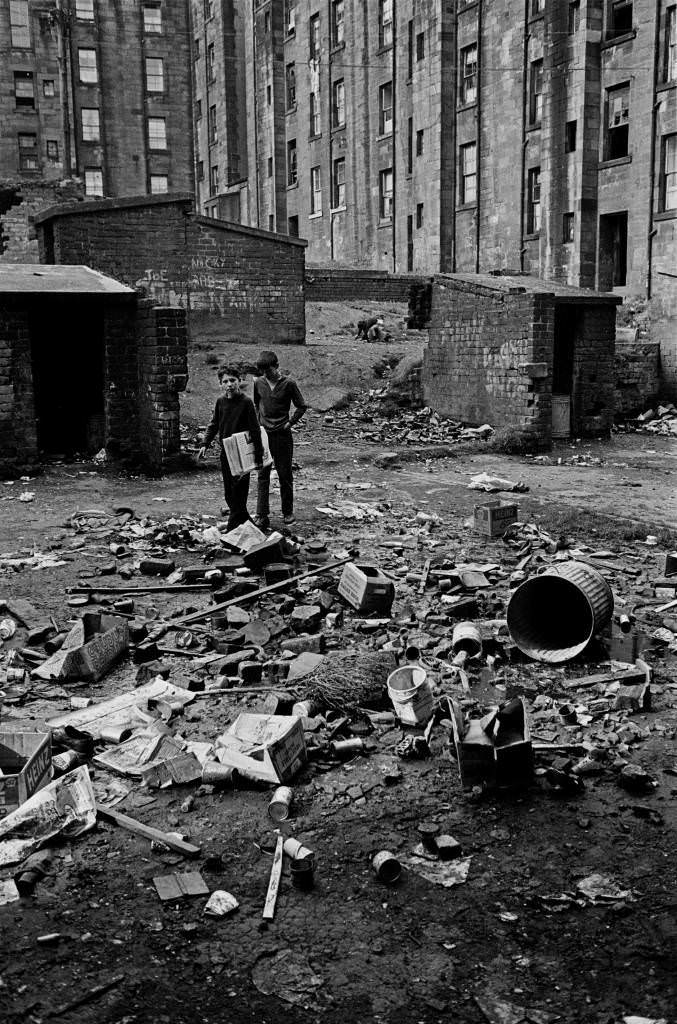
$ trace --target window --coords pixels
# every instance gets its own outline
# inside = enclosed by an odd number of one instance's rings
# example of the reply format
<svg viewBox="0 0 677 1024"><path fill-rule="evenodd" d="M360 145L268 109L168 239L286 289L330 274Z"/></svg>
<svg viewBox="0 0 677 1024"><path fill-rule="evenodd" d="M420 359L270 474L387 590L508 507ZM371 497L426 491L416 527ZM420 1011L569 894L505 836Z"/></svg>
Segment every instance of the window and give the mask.
<svg viewBox="0 0 677 1024"><path fill-rule="evenodd" d="M311 188L310 197L310 209L311 215L317 215L322 213L322 199L321 176L321 166L315 166L310 168L310 184Z"/></svg>
<svg viewBox="0 0 677 1024"><path fill-rule="evenodd" d="M204 181L204 161L200 159L197 163L197 181Z"/></svg>
<svg viewBox="0 0 677 1024"><path fill-rule="evenodd" d="M51 98L55 97L55 81L50 79L44 79L43 82L43 96L46 98Z"/></svg>
<svg viewBox="0 0 677 1024"><path fill-rule="evenodd" d="M164 70L162 58L146 57L145 62L146 82L147 92L162 93L164 90Z"/></svg>
<svg viewBox="0 0 677 1024"><path fill-rule="evenodd" d="M103 197L103 174L101 168L85 168L85 194L89 196Z"/></svg>
<svg viewBox="0 0 677 1024"><path fill-rule="evenodd" d="M531 7L531 11L532 17L536 16L544 12L545 8L545 0L532 0Z"/></svg>
<svg viewBox="0 0 677 1024"><path fill-rule="evenodd" d="M95 49L83 48L78 49L78 56L79 78L81 83L88 84L96 84L98 81L98 77L96 53Z"/></svg>
<svg viewBox="0 0 677 1024"><path fill-rule="evenodd" d="M577 147L577 120L567 121L565 125L565 140L564 145L565 153L570 153L575 151Z"/></svg>
<svg viewBox="0 0 677 1024"><path fill-rule="evenodd" d="M166 175L151 174L150 179L150 190L152 194L164 194L168 192L168 176Z"/></svg>
<svg viewBox="0 0 677 1024"><path fill-rule="evenodd" d="M321 132L320 103L317 94L312 92L309 97L310 121L310 136L319 136Z"/></svg>
<svg viewBox="0 0 677 1024"><path fill-rule="evenodd" d="M52 162L58 162L59 158L59 148L58 141L54 140L47 140L46 145L46 151L48 159Z"/></svg>
<svg viewBox="0 0 677 1024"><path fill-rule="evenodd" d="M272 88L269 83L266 87L266 101L268 106L270 106L272 102Z"/></svg>
<svg viewBox="0 0 677 1024"><path fill-rule="evenodd" d="M331 11L331 36L332 46L336 47L344 43L344 31L345 27L344 20L344 0L332 0Z"/></svg>
<svg viewBox="0 0 677 1024"><path fill-rule="evenodd" d="M210 20L214 15L214 9L213 0L203 0L203 15L205 21Z"/></svg>
<svg viewBox="0 0 677 1024"><path fill-rule="evenodd" d="M208 112L208 141L209 145L214 145L217 141L218 137L217 122L217 116L216 105L210 105Z"/></svg>
<svg viewBox="0 0 677 1024"><path fill-rule="evenodd" d="M334 128L345 126L345 91L344 80L340 79L333 83L333 97L332 120Z"/></svg>
<svg viewBox="0 0 677 1024"><path fill-rule="evenodd" d="M309 59L316 62L320 60L321 52L320 21L320 13L314 15L310 18L309 25Z"/></svg>
<svg viewBox="0 0 677 1024"><path fill-rule="evenodd" d="M543 103L543 61L540 59L531 63L530 68L529 93L529 124L534 125L540 123L542 119Z"/></svg>
<svg viewBox="0 0 677 1024"><path fill-rule="evenodd" d="M268 156L267 163L267 176L270 178L273 174L273 158Z"/></svg>
<svg viewBox="0 0 677 1024"><path fill-rule="evenodd" d="M423 128L416 131L416 156L419 157L423 155L424 149L424 132Z"/></svg>
<svg viewBox="0 0 677 1024"><path fill-rule="evenodd" d="M210 187L210 196L218 195L219 185L219 169L217 164L210 167L210 179L209 183Z"/></svg>
<svg viewBox="0 0 677 1024"><path fill-rule="evenodd" d="M292 139L287 142L287 186L296 186L298 182L297 150L296 139Z"/></svg>
<svg viewBox="0 0 677 1024"><path fill-rule="evenodd" d="M296 89L295 66L294 62L286 65L286 110L293 110L296 106Z"/></svg>
<svg viewBox="0 0 677 1024"><path fill-rule="evenodd" d="M75 7L76 18L88 21L94 21L94 0L76 0Z"/></svg>
<svg viewBox="0 0 677 1024"><path fill-rule="evenodd" d="M264 15L264 31L266 35L270 33L271 22L270 15L270 11L267 10Z"/></svg>
<svg viewBox="0 0 677 1024"><path fill-rule="evenodd" d="M573 212L566 212L563 214L562 229L562 242L565 244L574 242L575 216Z"/></svg>
<svg viewBox="0 0 677 1024"><path fill-rule="evenodd" d="M463 105L474 103L477 101L477 59L478 53L477 44L475 43L462 49L460 62L461 72L461 81L460 85L461 101Z"/></svg>
<svg viewBox="0 0 677 1024"><path fill-rule="evenodd" d="M166 131L166 119L163 117L152 117L148 119L148 128L149 148L155 150L167 150Z"/></svg>
<svg viewBox="0 0 677 1024"><path fill-rule="evenodd" d="M19 159L19 166L21 171L29 171L38 170L37 145L37 135L34 133L19 133L18 137Z"/></svg>
<svg viewBox="0 0 677 1024"><path fill-rule="evenodd" d="M407 174L411 176L413 168L413 139L414 135L413 126L413 118L409 116L408 121L407 154Z"/></svg>
<svg viewBox="0 0 677 1024"><path fill-rule="evenodd" d="M160 5L148 4L143 5L143 29L146 34L156 34L162 32L162 14Z"/></svg>
<svg viewBox="0 0 677 1024"><path fill-rule="evenodd" d="M416 35L416 60L420 62L424 59L425 53L425 34L426 33L422 32Z"/></svg>
<svg viewBox="0 0 677 1024"><path fill-rule="evenodd" d="M668 8L666 12L665 67L665 78L666 82L672 82L677 81L677 4Z"/></svg>
<svg viewBox="0 0 677 1024"><path fill-rule="evenodd" d="M294 0L285 0L284 10L285 22L285 32L287 36L293 36L295 33L295 5Z"/></svg>
<svg viewBox="0 0 677 1024"><path fill-rule="evenodd" d="M34 80L32 72L24 71L14 71L14 82L15 104L17 108L24 108L35 109Z"/></svg>
<svg viewBox="0 0 677 1024"><path fill-rule="evenodd" d="M391 134L393 129L392 116L393 112L392 107L392 82L387 82L379 88L379 131L380 135Z"/></svg>
<svg viewBox="0 0 677 1024"><path fill-rule="evenodd" d="M414 52L414 24L413 20L409 20L408 25L408 67L407 74L408 80L411 80L413 76Z"/></svg>
<svg viewBox="0 0 677 1024"><path fill-rule="evenodd" d="M388 220L392 219L393 188L393 173L391 168L380 171L379 178L379 218L382 220Z"/></svg>
<svg viewBox="0 0 677 1024"><path fill-rule="evenodd" d="M216 78L215 59L215 51L214 42L208 44L207 51L207 73L208 81L211 83L215 82Z"/></svg>
<svg viewBox="0 0 677 1024"><path fill-rule="evenodd" d="M460 146L460 204L464 205L476 203L477 197L477 163L476 159L477 151L476 141Z"/></svg>
<svg viewBox="0 0 677 1024"><path fill-rule="evenodd" d="M663 137L662 143L662 156L661 207L662 211L677 210L677 133Z"/></svg>
<svg viewBox="0 0 677 1024"><path fill-rule="evenodd" d="M201 98L195 99L195 120L197 121L202 118L202 102Z"/></svg>
<svg viewBox="0 0 677 1024"><path fill-rule="evenodd" d="M579 31L580 25L580 0L572 0L574 1L569 3L568 12L568 34L572 35Z"/></svg>
<svg viewBox="0 0 677 1024"><path fill-rule="evenodd" d="M269 214L268 219L268 230L272 232L275 230L275 219L273 214Z"/></svg>
<svg viewBox="0 0 677 1024"><path fill-rule="evenodd" d="M607 90L607 125L605 151L604 156L607 161L627 156L629 152L629 101L630 87L629 83Z"/></svg>
<svg viewBox="0 0 677 1024"><path fill-rule="evenodd" d="M417 204L416 209L416 225L417 229L423 228L424 218L424 205L422 202Z"/></svg>
<svg viewBox="0 0 677 1024"><path fill-rule="evenodd" d="M386 47L391 46L393 41L393 0L379 0L379 47Z"/></svg>
<svg viewBox="0 0 677 1024"><path fill-rule="evenodd" d="M98 108L81 108L82 138L83 141L96 142L100 142L100 113Z"/></svg>
<svg viewBox="0 0 677 1024"><path fill-rule="evenodd" d="M631 32L633 28L633 5L632 0L613 0L609 5L607 19L607 30L606 39L612 40L627 34Z"/></svg>
<svg viewBox="0 0 677 1024"><path fill-rule="evenodd" d="M534 234L540 232L541 220L541 198L540 167L535 167L528 170L528 177L527 200L528 204L527 213L527 234Z"/></svg>
<svg viewBox="0 0 677 1024"><path fill-rule="evenodd" d="M346 206L345 173L345 158L337 158L333 164L332 193L332 204L333 208L340 208Z"/></svg>
<svg viewBox="0 0 677 1024"><path fill-rule="evenodd" d="M200 57L200 39L195 37L193 52L195 61L198 61Z"/></svg>
<svg viewBox="0 0 677 1024"><path fill-rule="evenodd" d="M30 32L28 6L28 0L10 0L9 8L10 20L11 45L15 48L30 48Z"/></svg>

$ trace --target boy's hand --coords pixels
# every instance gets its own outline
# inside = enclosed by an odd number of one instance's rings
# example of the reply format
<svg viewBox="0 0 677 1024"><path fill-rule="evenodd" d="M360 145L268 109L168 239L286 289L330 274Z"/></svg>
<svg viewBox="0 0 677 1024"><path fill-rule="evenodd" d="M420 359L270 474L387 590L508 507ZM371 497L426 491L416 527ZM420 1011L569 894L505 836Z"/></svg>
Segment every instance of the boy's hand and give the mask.
<svg viewBox="0 0 677 1024"><path fill-rule="evenodd" d="M201 446L198 452L197 456L199 460L204 459L206 454L206 448L205 446Z"/></svg>

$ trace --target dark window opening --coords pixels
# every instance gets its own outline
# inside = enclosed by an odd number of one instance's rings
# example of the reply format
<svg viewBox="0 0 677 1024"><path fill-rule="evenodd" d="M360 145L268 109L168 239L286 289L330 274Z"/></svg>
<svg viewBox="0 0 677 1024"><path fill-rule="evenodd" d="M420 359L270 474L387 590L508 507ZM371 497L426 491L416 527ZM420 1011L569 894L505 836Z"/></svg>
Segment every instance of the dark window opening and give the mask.
<svg viewBox="0 0 677 1024"><path fill-rule="evenodd" d="M575 151L577 146L577 120L566 122L565 129L565 152L570 153Z"/></svg>
<svg viewBox="0 0 677 1024"><path fill-rule="evenodd" d="M607 23L607 39L611 40L627 34L631 32L633 28L633 5L632 0L612 0L608 8Z"/></svg>
<svg viewBox="0 0 677 1024"><path fill-rule="evenodd" d="M601 215L600 220L599 279L599 290L607 291L615 287L625 286L627 279L627 229L628 215L626 210L615 214Z"/></svg>

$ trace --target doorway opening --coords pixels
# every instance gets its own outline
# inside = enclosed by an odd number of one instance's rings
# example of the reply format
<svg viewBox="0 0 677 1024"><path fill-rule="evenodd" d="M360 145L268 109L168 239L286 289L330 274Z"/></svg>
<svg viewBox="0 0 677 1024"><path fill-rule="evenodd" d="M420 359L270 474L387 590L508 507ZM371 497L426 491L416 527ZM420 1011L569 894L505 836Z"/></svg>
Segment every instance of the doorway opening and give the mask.
<svg viewBox="0 0 677 1024"><path fill-rule="evenodd" d="M628 214L626 210L615 214L601 215L600 220L599 253L599 291L609 291L616 287L626 286L627 276L627 260Z"/></svg>
<svg viewBox="0 0 677 1024"><path fill-rule="evenodd" d="M581 312L576 306L558 305L555 309L552 392L552 438L567 438L571 436L573 424L573 410L575 406L574 362L577 342L581 329Z"/></svg>
<svg viewBox="0 0 677 1024"><path fill-rule="evenodd" d="M101 304L79 296L65 299L57 298L37 299L30 323L32 369L36 423L39 449L47 457L72 457L77 454L90 455L99 451L105 442L104 393L104 346L103 313Z"/></svg>

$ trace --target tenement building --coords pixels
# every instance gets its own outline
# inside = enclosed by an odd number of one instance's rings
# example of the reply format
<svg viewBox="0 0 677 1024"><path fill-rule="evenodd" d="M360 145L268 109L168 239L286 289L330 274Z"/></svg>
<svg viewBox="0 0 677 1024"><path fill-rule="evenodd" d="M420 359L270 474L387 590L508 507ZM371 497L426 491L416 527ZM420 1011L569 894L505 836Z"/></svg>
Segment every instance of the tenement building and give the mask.
<svg viewBox="0 0 677 1024"><path fill-rule="evenodd" d="M307 238L309 263L343 262L401 272L522 270L577 285L652 294L675 272L677 200L677 4L669 0L379 0L205 0L192 0L198 197L204 212L241 217L246 223Z"/></svg>
<svg viewBox="0 0 677 1024"><path fill-rule="evenodd" d="M82 179L87 196L121 196L193 190L194 170L191 130L191 75L189 13L185 0L0 0L0 180L5 186L4 207L9 203L8 182L30 191L30 186L76 176Z"/></svg>

